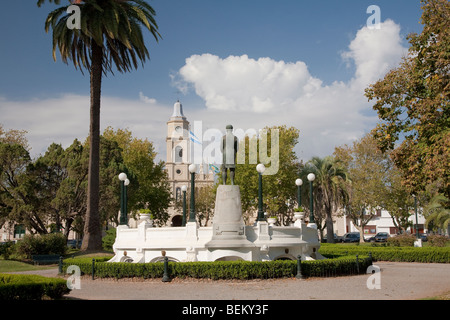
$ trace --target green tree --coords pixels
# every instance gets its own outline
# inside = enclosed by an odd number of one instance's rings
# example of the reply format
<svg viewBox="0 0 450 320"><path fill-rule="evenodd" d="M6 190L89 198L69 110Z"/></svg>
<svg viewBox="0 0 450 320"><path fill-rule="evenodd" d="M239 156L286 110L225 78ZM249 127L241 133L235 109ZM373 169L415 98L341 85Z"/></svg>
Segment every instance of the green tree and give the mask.
<svg viewBox="0 0 450 320"><path fill-rule="evenodd" d="M110 126L104 130L103 136L107 139L116 142L122 151L123 163L127 174L130 180L128 204L129 211L136 211L139 209L148 207L152 211L155 221L160 225L164 225L167 221L169 217L167 211L171 201L171 195L167 173L164 168L165 163L162 161L156 162L156 153L152 142L147 139L140 139L132 136L132 132L126 129L118 129L115 131ZM111 182L113 186L119 186L117 177Z"/></svg>
<svg viewBox="0 0 450 320"><path fill-rule="evenodd" d="M28 142L26 136L26 131L12 129L6 131L0 123L0 227L2 227L4 223L8 221L8 217L12 209L12 201L13 197L11 193L11 188L17 187L17 176L25 170L26 166L31 160L28 150L29 150Z"/></svg>
<svg viewBox="0 0 450 320"><path fill-rule="evenodd" d="M68 6L63 6L51 12L46 19L45 26L46 33L51 27L53 31L53 57L56 61L56 50L60 53L62 61L66 63L71 60L76 68L89 70L90 76L90 128L89 132L90 142L89 172L88 181L86 220L82 250L98 250L102 249L99 206L100 174L100 109L102 74L113 71L113 65L120 72L128 72L133 68L137 68L139 59L143 64L150 55L144 43L141 25L150 31L157 42L159 38L158 27L154 18L155 12L153 8L144 1L138 0L123 1L119 0L87 0L74 2L80 7L81 29L71 29L66 26L69 15L60 16L67 12ZM38 0L37 5L41 6L46 0ZM61 0L48 0L58 5Z"/></svg>
<svg viewBox="0 0 450 320"><path fill-rule="evenodd" d="M436 232L440 230L447 231L449 234L450 214L450 200L442 194L435 195L424 209L424 215L426 219L426 227Z"/></svg>
<svg viewBox="0 0 450 320"><path fill-rule="evenodd" d="M450 134L450 79L449 75L450 55L450 3L446 0L422 0L422 12L421 22L424 28L420 34L413 33L408 36L410 45L409 52L399 67L389 72L385 77L366 89L366 96L375 102L373 107L377 112L381 122L373 131L379 147L382 151L393 150L391 155L396 165L402 173L403 182L410 192L416 194L425 190L428 185L433 184L437 186L438 192L450 199Z"/></svg>
<svg viewBox="0 0 450 320"><path fill-rule="evenodd" d="M264 210L270 216L277 216L279 223L283 225L289 225L293 220L293 212L296 202L296 190L295 179L300 175L300 164L294 151L294 147L298 142L299 130L293 127L279 126L263 128L267 135L267 139L262 140L261 136L247 137L239 142L239 148L245 157L245 163L239 164L239 155L236 170L235 184L240 186L242 207L245 222L248 222L249 218L256 212L258 204L258 173L255 166L260 162L271 161L265 164L267 168L263 178L263 192ZM261 154L267 155L266 159L261 159ZM278 130L278 140L276 137L274 130ZM220 175L218 183L222 183L222 178ZM278 158L274 155L278 152Z"/></svg>
<svg viewBox="0 0 450 320"><path fill-rule="evenodd" d="M405 233L408 228L412 227L412 223L409 219L411 215L411 211L414 206L414 199L402 183L401 174L397 168L392 164L387 175L385 188L380 192L382 196L381 202L381 206L388 211L392 219L394 226L398 229L400 233Z"/></svg>
<svg viewBox="0 0 450 320"><path fill-rule="evenodd" d="M348 180L348 175L346 170L340 160L330 156L322 158L318 157L314 157L305 164L305 171L314 173L316 177L314 181L314 192L313 197L316 198L316 208L323 208L326 215L327 243L334 243L333 217L333 213L340 205L344 203L345 195L345 184Z"/></svg>
<svg viewBox="0 0 450 320"><path fill-rule="evenodd" d="M84 219L86 211L86 196L87 186L88 164L88 153L85 148L79 140L75 139L73 143L65 150L65 154L63 162L67 175L60 185L55 197L51 202L51 205L58 209L64 222L64 236L68 237L70 230L74 231L81 235L83 234L83 229L81 223Z"/></svg>
<svg viewBox="0 0 450 320"><path fill-rule="evenodd" d="M389 155L380 151L374 138L369 133L366 136L354 142L352 146L345 145L336 148L334 154L335 157L340 160L348 172L349 180L346 187L345 213L351 220L361 234L360 241L364 242L364 228L376 214L376 210L383 205L383 197L391 164L389 159Z"/></svg>
<svg viewBox="0 0 450 320"><path fill-rule="evenodd" d="M0 142L0 203L2 218L2 224L9 219L18 223L24 223L27 229L34 227L38 230L42 228L45 229L40 216L33 220L27 214L32 205L33 199L30 199L29 190L29 184L25 187L26 177L26 170L31 161L29 153L22 145L12 143L6 143Z"/></svg>
<svg viewBox="0 0 450 320"><path fill-rule="evenodd" d="M67 171L65 165L65 152L60 144L51 143L44 155L39 157L28 166L26 174L26 181L23 182L25 186L29 186L30 197L33 196L34 200L30 213L39 214L44 221L55 223L53 231L60 231L65 216L64 211L61 211L59 207L54 205L53 200L55 199L62 182L68 177ZM38 233L47 233L48 229L46 224L41 230L37 229Z"/></svg>

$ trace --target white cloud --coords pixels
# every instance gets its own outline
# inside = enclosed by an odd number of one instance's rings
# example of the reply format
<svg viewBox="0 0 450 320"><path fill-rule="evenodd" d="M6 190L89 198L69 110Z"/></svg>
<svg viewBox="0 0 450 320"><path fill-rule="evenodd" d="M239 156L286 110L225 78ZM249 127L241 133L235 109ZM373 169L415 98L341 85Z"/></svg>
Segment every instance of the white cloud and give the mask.
<svg viewBox="0 0 450 320"><path fill-rule="evenodd" d="M230 56L224 59L209 54L194 55L186 59L186 64L180 69L179 74L186 83L192 84L197 95L203 98L208 109L240 111L267 112L286 104L305 94L311 94L321 85L321 81L311 76L304 62L288 63L267 58L261 58L257 60L251 59L246 55L240 56ZM187 88L183 85L182 89Z"/></svg>
<svg viewBox="0 0 450 320"><path fill-rule="evenodd" d="M186 63L179 71L179 77L184 81L177 81L183 88L192 87L197 95L205 101L206 109L202 113L201 118L214 122L221 121L219 128L229 123L238 123L248 126L240 128L258 128L281 124L297 127L302 132L297 150L300 156L305 160L314 155L324 156L333 152L335 146L350 142L374 127L377 119L364 95L364 90L369 84L374 82L399 63L406 50L401 44L400 26L389 20L381 24L381 28L371 30L366 27L360 29L342 57L347 61L355 64L356 69L353 79L347 82L336 82L327 86L319 79L311 75L306 64L301 61L289 63L268 58L251 59L246 55L223 58L210 54L194 55L186 59Z"/></svg>
<svg viewBox="0 0 450 320"><path fill-rule="evenodd" d="M407 49L402 46L402 40L400 32L400 26L391 20L387 20L381 24L379 29L370 29L366 26L359 30L349 46L349 51L344 52L342 56L345 60L354 62L356 69L354 80L361 86L365 86L381 78L394 66L399 62L401 57L407 53Z"/></svg>
<svg viewBox="0 0 450 320"><path fill-rule="evenodd" d="M150 104L155 104L157 102L156 99L152 98L150 98L146 96L141 92L139 92L139 95L140 101Z"/></svg>
<svg viewBox="0 0 450 320"><path fill-rule="evenodd" d="M89 96L66 94L61 96L45 99L36 99L28 101L10 101L0 97L0 121L5 129L19 129L28 131L27 137L32 148L31 152L33 157L43 154L51 143L56 142L67 148L76 138L84 142L89 133ZM101 131L108 126L115 128L129 128L135 137L146 138L153 142L158 153L165 154L165 146L163 138L166 133L165 125L172 111L171 107L159 104L153 99L141 101L124 99L106 96L101 99ZM152 104L146 103L150 100Z"/></svg>

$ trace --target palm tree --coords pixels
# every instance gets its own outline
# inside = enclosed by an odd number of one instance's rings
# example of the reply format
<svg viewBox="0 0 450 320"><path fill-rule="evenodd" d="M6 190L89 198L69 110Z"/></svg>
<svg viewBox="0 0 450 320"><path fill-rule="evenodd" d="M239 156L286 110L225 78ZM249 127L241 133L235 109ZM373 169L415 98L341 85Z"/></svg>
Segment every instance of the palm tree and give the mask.
<svg viewBox="0 0 450 320"><path fill-rule="evenodd" d="M323 208L326 214L327 242L330 243L334 243L334 235L332 215L333 209L337 208L343 201L343 196L345 191L344 182L348 180L348 175L345 169L340 163L340 161L331 156L328 156L323 158L315 157L308 161L304 170L314 173L316 177L314 182L315 186L314 195L318 206Z"/></svg>
<svg viewBox="0 0 450 320"><path fill-rule="evenodd" d="M432 197L428 205L425 207L426 225L427 228L434 227L448 232L450 221L450 202L448 198L443 194L437 194Z"/></svg>
<svg viewBox="0 0 450 320"><path fill-rule="evenodd" d="M89 136L90 149L87 206L82 250L98 250L102 248L99 209L99 155L100 133L100 109L102 74L113 73L113 65L120 72L127 72L133 68L137 69L139 59L142 65L150 55L144 43L141 25L145 26L157 41L160 37L155 19L155 11L146 1L136 0L76 0L69 3L77 4L80 9L80 29L71 29L67 27L67 21L70 16L66 14L68 6L60 7L49 14L45 22L45 29L48 33L50 26L53 31L53 57L55 61L57 48L61 56L62 61L67 64L70 59L76 68L81 70L86 69L90 74L90 127ZM47 0L59 5L60 0ZM38 0L38 7L46 0Z"/></svg>

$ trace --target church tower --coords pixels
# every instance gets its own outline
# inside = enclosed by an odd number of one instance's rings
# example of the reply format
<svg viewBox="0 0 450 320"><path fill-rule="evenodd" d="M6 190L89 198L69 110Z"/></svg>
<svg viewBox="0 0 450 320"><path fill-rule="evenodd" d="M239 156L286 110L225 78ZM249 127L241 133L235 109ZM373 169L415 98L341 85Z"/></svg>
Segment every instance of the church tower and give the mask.
<svg viewBox="0 0 450 320"><path fill-rule="evenodd" d="M179 100L174 104L172 115L167 123L166 152L166 168L167 172L173 199L175 202L184 200L181 188L184 184L189 190L190 184L190 180L189 165L192 163L191 154L192 149L190 137L190 126L183 112L183 107ZM212 185L214 182L214 173L208 168L208 164L203 164L198 167L196 175L196 189L199 188ZM174 202L168 213L170 217L168 223L172 226L180 226L182 221L182 212L176 211Z"/></svg>
<svg viewBox="0 0 450 320"><path fill-rule="evenodd" d="M166 168L174 200L179 201L181 200L181 186L184 185L189 186L189 172L188 168L190 163L190 154L189 131L189 123L183 113L183 108L181 103L178 100L174 105L174 109L172 115L167 123L167 130L166 145L167 149L166 162Z"/></svg>

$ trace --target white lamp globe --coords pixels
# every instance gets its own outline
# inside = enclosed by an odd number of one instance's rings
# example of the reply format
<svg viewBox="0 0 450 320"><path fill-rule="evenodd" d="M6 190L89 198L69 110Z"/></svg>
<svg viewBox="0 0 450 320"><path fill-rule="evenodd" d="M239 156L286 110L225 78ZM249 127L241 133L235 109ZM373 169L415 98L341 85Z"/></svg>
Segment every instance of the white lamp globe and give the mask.
<svg viewBox="0 0 450 320"><path fill-rule="evenodd" d="M313 181L315 180L315 175L313 173L309 173L311 174L308 174L307 179L312 182Z"/></svg>
<svg viewBox="0 0 450 320"><path fill-rule="evenodd" d="M302 179L297 179L296 178L295 183L297 186L301 186L303 183Z"/></svg>
<svg viewBox="0 0 450 320"><path fill-rule="evenodd" d="M187 186L185 185L184 184L181 188L182 191L185 192L187 191Z"/></svg>
<svg viewBox="0 0 450 320"><path fill-rule="evenodd" d="M190 166L189 164L189 172L191 173L195 173L197 168L195 164L191 164Z"/></svg>
<svg viewBox="0 0 450 320"><path fill-rule="evenodd" d="M127 175L126 174L122 172L123 173L120 173L118 177L119 177L119 180L124 181L127 179Z"/></svg>
<svg viewBox="0 0 450 320"><path fill-rule="evenodd" d="M266 169L264 165L262 164L258 164L256 167L257 172L262 174L263 172L264 174L265 169Z"/></svg>
<svg viewBox="0 0 450 320"><path fill-rule="evenodd" d="M124 184L126 186L128 186L130 182L130 180L129 179L125 179Z"/></svg>

